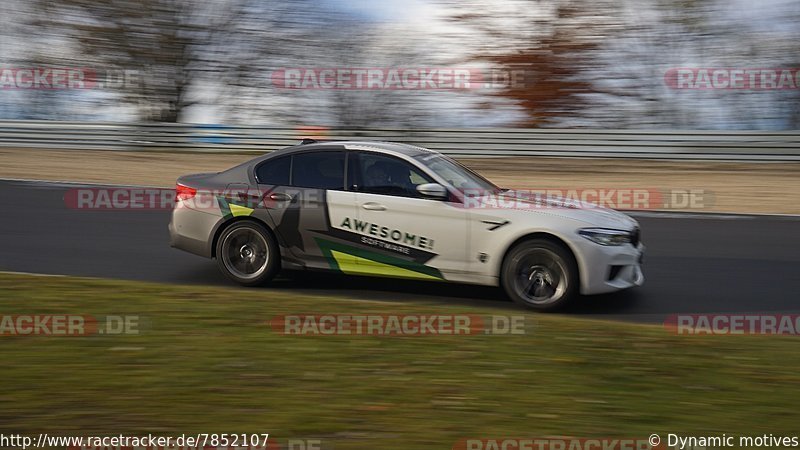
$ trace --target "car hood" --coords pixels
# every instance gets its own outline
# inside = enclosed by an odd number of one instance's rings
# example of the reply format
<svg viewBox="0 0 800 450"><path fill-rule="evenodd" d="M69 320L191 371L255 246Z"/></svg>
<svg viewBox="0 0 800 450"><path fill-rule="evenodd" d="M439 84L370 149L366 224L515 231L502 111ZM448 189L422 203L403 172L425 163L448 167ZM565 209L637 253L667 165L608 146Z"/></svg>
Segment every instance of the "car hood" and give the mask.
<svg viewBox="0 0 800 450"><path fill-rule="evenodd" d="M623 213L588 202L549 195L545 196L532 195L528 193L509 190L495 195L489 195L471 200L474 207L485 209L498 217L509 216L517 216L522 212L534 214L543 214L559 216L582 222L588 226L613 229L630 230L638 226L637 221Z"/></svg>

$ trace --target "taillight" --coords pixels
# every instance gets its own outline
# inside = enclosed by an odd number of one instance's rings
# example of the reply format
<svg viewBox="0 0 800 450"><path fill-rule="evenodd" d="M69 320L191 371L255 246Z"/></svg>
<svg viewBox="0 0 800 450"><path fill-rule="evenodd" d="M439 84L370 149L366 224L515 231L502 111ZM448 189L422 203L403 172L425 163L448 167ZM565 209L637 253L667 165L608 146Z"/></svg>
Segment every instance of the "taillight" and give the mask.
<svg viewBox="0 0 800 450"><path fill-rule="evenodd" d="M196 195L197 189L187 186L180 184L176 184L176 198L178 201L191 199Z"/></svg>

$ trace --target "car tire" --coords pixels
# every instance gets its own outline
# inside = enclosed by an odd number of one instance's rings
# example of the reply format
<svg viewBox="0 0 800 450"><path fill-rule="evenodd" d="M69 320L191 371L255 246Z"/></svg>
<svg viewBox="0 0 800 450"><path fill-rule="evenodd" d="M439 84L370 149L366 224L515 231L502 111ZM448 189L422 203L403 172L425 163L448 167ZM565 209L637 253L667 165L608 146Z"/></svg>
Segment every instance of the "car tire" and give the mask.
<svg viewBox="0 0 800 450"><path fill-rule="evenodd" d="M228 278L244 286L257 286L265 284L275 277L280 268L280 250L271 232L261 224L247 220L232 223L221 232L216 245L216 256L218 267Z"/></svg>
<svg viewBox="0 0 800 450"><path fill-rule="evenodd" d="M504 259L501 271L501 285L511 300L527 308L540 311L553 311L561 308L571 301L577 294L579 284L577 263L571 252L558 243L545 239L536 238L523 241L511 248Z"/></svg>

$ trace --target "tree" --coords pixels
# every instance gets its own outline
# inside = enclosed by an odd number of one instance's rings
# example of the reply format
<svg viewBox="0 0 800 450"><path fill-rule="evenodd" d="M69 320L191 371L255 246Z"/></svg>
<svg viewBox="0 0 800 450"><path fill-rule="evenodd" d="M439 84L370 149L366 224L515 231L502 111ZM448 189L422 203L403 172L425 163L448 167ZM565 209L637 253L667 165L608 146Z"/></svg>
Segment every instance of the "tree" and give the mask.
<svg viewBox="0 0 800 450"><path fill-rule="evenodd" d="M471 13L453 15L451 20L469 30L475 50L471 58L490 62L504 71L523 75L510 78L510 82L497 95L511 99L525 110L527 117L520 125L532 127L548 126L557 122L560 117L573 115L586 106L585 95L593 92L593 84L582 75L593 67L592 53L598 49L602 38L611 34L615 22L613 18L614 3L602 0L559 0L544 2L532 0L511 2L498 12L495 4L478 0L460 7Z"/></svg>
<svg viewBox="0 0 800 450"><path fill-rule="evenodd" d="M236 52L225 52L225 43L237 30L236 25L248 11L248 2L236 0L203 3L187 0L108 0L101 2L90 0L48 0L41 4L42 15L37 19L37 24L46 27L48 32L74 41L78 47L77 51L84 63L95 63L105 70L111 69L133 71L138 74L135 81L121 87L122 100L136 105L142 118L147 121L178 122L183 112L195 102L190 95L191 87L203 78L220 77L236 69L234 56Z"/></svg>

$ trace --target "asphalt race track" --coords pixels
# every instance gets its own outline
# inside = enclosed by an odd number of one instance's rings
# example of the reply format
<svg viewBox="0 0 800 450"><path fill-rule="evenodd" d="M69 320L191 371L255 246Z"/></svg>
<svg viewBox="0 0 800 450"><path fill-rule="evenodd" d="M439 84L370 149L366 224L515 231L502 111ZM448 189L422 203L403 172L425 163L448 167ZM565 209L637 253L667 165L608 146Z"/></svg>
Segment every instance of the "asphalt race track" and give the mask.
<svg viewBox="0 0 800 450"><path fill-rule="evenodd" d="M725 312L800 312L800 217L660 214L638 214L647 250L645 257L645 286L609 295L582 297L565 312L570 314L656 323L669 314ZM218 271L215 263L168 247L169 211L123 210L112 211L68 209L62 199L66 190L77 185L34 182L0 181L0 270L151 281L175 284L209 284L241 289L228 282ZM261 288L266 295L273 289L386 301L451 303L456 313L459 305L479 305L517 308L495 288L319 274L289 275L278 278L273 287ZM308 277L314 277L314 287L309 288Z"/></svg>

